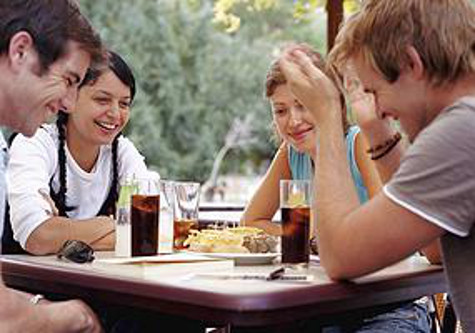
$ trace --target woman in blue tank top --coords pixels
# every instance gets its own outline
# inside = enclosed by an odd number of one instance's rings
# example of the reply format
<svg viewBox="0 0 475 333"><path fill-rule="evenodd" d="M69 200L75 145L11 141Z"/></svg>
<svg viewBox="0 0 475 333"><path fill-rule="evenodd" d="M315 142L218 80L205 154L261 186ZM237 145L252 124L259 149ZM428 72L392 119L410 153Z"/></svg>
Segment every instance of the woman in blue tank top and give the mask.
<svg viewBox="0 0 475 333"><path fill-rule="evenodd" d="M316 142L317 138L316 127L311 116L292 94L276 61L271 67L266 77L266 95L272 105L273 122L281 144L268 170L261 183L245 210L242 219L244 225L258 227L273 235L281 235L280 225L270 222L279 208L279 184L281 179L313 179L314 170L313 166L316 153ZM346 143L349 166L361 204L381 189L381 183L375 167L366 152L367 147L358 127L349 125L345 114L342 124L345 134L342 138ZM323 59L320 55L309 48L305 48L306 52L311 55L314 64L321 70L325 70L325 64ZM341 92L341 104L345 106L345 98Z"/></svg>
<svg viewBox="0 0 475 333"><path fill-rule="evenodd" d="M267 75L266 82L266 95L272 106L273 123L281 142L280 146L264 178L246 208L241 221L242 224L260 228L273 235L281 235L282 231L279 223L270 222L279 208L279 185L281 179L313 179L318 135L314 121L310 114L292 94L281 71L278 59L272 65ZM376 315L369 317L362 316L350 324L346 323L339 326L324 327L321 332L332 333L347 331L358 332L430 332L430 322L427 305L416 302L405 302L396 306L392 309L375 309ZM373 162L366 152L368 148L361 135L358 126L349 126L345 113L342 124L345 135L342 139L346 144L348 163L360 203L364 203L381 189L381 182ZM322 57L306 45L293 46L306 53L315 65L332 80L333 76L327 71ZM344 95L341 93L342 112L346 112ZM302 322L303 327L308 323ZM318 201L318 192L316 196Z"/></svg>

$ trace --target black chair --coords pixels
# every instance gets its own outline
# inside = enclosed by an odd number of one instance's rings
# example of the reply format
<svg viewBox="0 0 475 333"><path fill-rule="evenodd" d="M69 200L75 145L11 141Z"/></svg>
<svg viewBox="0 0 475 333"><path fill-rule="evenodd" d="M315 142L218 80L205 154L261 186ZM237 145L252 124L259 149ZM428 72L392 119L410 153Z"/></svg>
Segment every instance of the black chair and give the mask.
<svg viewBox="0 0 475 333"><path fill-rule="evenodd" d="M10 220L9 210L9 206L6 202L5 207L5 214L3 224L4 224L4 228L1 240L2 245L1 250L2 254L25 254L27 253L21 246L13 237L13 232Z"/></svg>
<svg viewBox="0 0 475 333"><path fill-rule="evenodd" d="M447 295L445 307L444 311L444 315L442 321L441 333L453 333L457 332L457 324L458 324L454 309L449 295Z"/></svg>
<svg viewBox="0 0 475 333"><path fill-rule="evenodd" d="M459 323L456 316L449 294L441 293L431 296L434 303L435 309L434 313L431 314L433 322L431 333L451 333L462 332L458 328Z"/></svg>

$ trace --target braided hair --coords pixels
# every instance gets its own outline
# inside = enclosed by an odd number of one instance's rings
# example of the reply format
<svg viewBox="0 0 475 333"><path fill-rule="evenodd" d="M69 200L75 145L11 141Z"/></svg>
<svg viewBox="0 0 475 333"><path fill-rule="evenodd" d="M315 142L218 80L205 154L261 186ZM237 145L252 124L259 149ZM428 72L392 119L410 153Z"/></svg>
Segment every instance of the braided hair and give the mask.
<svg viewBox="0 0 475 333"><path fill-rule="evenodd" d="M66 195L67 191L66 162L65 146L66 138L66 126L68 119L68 114L62 111L59 111L56 123L58 134L59 143L58 150L59 178L60 187L56 194L52 188L52 179L50 182L50 193L58 209L59 216L69 217L67 213L75 208L67 205ZM130 88L131 101L133 101L136 91L136 85L134 76L131 69L123 59L113 51L108 51L108 57L107 68L89 68L84 79L78 88L80 89L86 85L94 85L99 77L107 70L111 70L119 79L123 83ZM112 143L112 178L111 187L108 194L97 215L114 215L119 192L119 175L118 144L119 138L123 133L119 133L114 139Z"/></svg>

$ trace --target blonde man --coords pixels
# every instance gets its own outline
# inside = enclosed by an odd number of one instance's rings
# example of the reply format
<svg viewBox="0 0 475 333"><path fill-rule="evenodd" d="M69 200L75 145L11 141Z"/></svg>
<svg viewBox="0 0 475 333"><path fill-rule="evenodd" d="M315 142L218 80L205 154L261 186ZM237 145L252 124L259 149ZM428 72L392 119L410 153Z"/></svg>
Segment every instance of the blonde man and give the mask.
<svg viewBox="0 0 475 333"><path fill-rule="evenodd" d="M475 11L469 0L367 0L361 10L342 28L330 58L339 68L347 62L354 65L366 92L374 97L378 118L397 118L412 144L406 152L397 170L381 193L360 207L351 179L342 138L340 112L325 112L339 103L337 91L302 52L288 53L281 64L293 92L305 107L312 113L319 128L317 142L317 165L315 169L315 182L317 199L319 247L322 264L333 279L349 279L369 273L401 260L440 237L442 245L443 260L456 312L466 332L475 332L475 227L475 49ZM373 147L379 159L385 159L396 145L390 140ZM320 94L333 95L333 98L321 99ZM344 195L350 200L337 200Z"/></svg>

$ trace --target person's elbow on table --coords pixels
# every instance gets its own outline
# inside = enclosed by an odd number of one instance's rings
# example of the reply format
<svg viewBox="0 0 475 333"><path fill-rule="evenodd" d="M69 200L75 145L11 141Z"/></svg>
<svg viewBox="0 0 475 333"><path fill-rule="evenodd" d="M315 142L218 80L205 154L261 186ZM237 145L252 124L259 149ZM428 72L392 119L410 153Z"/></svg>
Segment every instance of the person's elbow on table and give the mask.
<svg viewBox="0 0 475 333"><path fill-rule="evenodd" d="M59 247L57 243L54 238L50 237L46 233L36 230L31 233L27 240L25 244L25 250L29 253L35 255L46 255L58 252Z"/></svg>

